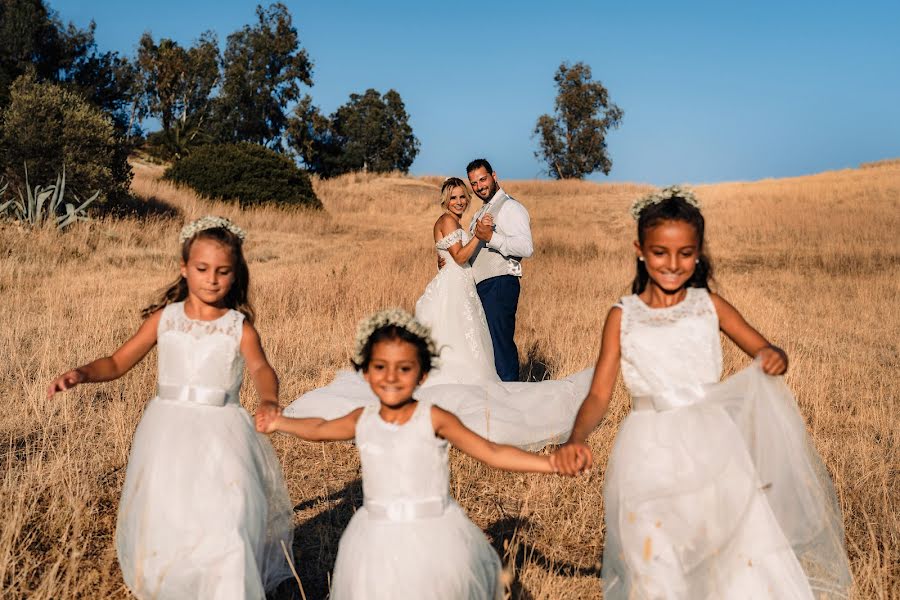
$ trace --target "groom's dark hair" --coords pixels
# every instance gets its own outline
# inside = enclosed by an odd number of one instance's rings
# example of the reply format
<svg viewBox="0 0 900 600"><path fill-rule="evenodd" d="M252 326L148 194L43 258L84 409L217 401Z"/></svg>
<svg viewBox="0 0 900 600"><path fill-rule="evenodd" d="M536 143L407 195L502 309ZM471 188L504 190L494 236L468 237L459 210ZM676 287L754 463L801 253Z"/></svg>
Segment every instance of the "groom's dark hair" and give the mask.
<svg viewBox="0 0 900 600"><path fill-rule="evenodd" d="M488 173L493 173L494 171L490 163L486 159L482 158L477 158L469 163L466 168L466 172L467 174L482 167L486 169Z"/></svg>

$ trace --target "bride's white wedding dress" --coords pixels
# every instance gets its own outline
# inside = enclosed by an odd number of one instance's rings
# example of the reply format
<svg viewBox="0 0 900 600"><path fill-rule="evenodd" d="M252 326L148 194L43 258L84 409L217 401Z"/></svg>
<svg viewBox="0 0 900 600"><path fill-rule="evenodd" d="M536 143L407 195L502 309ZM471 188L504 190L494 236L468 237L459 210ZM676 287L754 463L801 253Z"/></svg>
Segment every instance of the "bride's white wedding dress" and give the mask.
<svg viewBox="0 0 900 600"><path fill-rule="evenodd" d="M440 352L440 365L431 374L414 395L456 414L466 426L489 440L534 449L553 443L562 443L567 438L579 407L590 385L592 368L562 379L537 382L502 382L496 374L491 340L484 312L468 264L458 265L446 249L458 242L465 244L471 239L466 231L459 228L435 244L437 252L445 261L445 266L428 285L416 304L416 318L430 327ZM328 386L304 394L285 409L286 416L336 418L377 399L361 375L349 370L341 370Z"/></svg>

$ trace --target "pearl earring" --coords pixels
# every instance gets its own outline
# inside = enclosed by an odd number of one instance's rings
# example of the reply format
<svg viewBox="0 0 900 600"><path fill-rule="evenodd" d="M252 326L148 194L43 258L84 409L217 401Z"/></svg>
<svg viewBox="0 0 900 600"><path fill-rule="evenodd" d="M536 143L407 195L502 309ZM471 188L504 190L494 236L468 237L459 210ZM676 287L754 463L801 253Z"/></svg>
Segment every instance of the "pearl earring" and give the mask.
<svg viewBox="0 0 900 600"><path fill-rule="evenodd" d="M643 256L639 256L638 259L640 262L644 262L644 258Z"/></svg>
<svg viewBox="0 0 900 600"><path fill-rule="evenodd" d="M699 259L695 259L695 264L699 264L700 262L700 260Z"/></svg>

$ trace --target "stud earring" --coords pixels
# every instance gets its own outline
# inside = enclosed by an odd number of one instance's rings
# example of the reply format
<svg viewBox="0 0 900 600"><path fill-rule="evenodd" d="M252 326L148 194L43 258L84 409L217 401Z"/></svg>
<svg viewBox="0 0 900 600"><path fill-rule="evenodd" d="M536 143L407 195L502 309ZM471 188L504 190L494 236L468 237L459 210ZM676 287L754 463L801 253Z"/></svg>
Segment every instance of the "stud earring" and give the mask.
<svg viewBox="0 0 900 600"><path fill-rule="evenodd" d="M639 256L638 259L640 262L644 262L644 258L643 256Z"/></svg>
<svg viewBox="0 0 900 600"><path fill-rule="evenodd" d="M695 264L699 264L700 262L700 260L699 259L695 259Z"/></svg>

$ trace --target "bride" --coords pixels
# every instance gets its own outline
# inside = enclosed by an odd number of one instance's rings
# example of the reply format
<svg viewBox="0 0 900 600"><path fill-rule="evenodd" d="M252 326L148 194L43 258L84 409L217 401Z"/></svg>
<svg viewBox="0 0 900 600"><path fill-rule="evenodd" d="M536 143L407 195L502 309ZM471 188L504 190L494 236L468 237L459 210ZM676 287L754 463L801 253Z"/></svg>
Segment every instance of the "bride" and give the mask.
<svg viewBox="0 0 900 600"><path fill-rule="evenodd" d="M530 449L564 441L570 432L577 411L590 385L592 368L563 379L530 383L501 381L495 370L493 349L485 315L472 277L469 260L477 251L479 242L462 227L461 219L470 204L470 193L463 180L451 176L441 186L441 206L444 211L434 224L435 248L444 265L416 303L415 317L430 328L440 353L439 365L417 391L416 396L455 413L467 427L494 442L511 444ZM285 409L285 416L336 418L360 406L377 400L361 375L348 369L339 371L331 384L302 395ZM487 213L482 222L492 226L492 217Z"/></svg>

